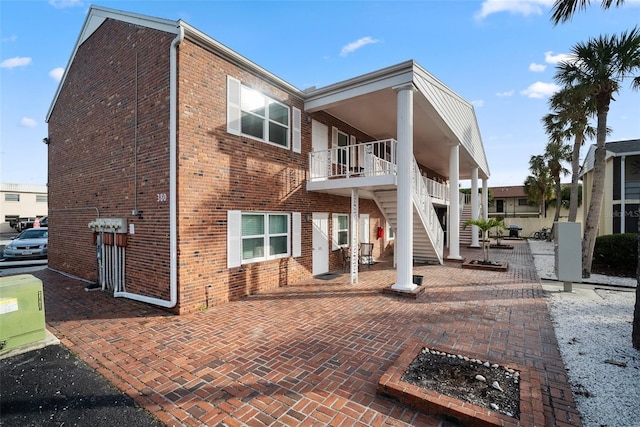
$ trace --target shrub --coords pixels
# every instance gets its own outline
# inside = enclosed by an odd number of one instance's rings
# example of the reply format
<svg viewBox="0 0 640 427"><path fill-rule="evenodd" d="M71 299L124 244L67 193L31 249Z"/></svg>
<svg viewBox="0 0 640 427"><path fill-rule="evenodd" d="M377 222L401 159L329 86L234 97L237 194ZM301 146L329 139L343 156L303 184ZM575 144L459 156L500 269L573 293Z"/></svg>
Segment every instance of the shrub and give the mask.
<svg viewBox="0 0 640 427"><path fill-rule="evenodd" d="M638 258L638 248L637 233L625 233L623 234L617 234L601 236L597 237L594 249L594 256L593 261L594 265L604 267L621 273L634 274L636 270Z"/></svg>

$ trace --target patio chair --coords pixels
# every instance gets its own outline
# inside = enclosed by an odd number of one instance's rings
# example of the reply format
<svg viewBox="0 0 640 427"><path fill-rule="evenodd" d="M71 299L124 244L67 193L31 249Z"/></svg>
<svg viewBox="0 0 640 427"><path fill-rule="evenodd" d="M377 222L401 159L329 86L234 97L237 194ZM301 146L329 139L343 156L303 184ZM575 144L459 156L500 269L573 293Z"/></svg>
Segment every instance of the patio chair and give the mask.
<svg viewBox="0 0 640 427"><path fill-rule="evenodd" d="M372 253L374 244L372 243L361 243L360 246L360 259L362 264L367 264L369 268L374 262Z"/></svg>
<svg viewBox="0 0 640 427"><path fill-rule="evenodd" d="M341 247L342 263L343 272L345 272L347 268L350 264L350 248L346 247Z"/></svg>

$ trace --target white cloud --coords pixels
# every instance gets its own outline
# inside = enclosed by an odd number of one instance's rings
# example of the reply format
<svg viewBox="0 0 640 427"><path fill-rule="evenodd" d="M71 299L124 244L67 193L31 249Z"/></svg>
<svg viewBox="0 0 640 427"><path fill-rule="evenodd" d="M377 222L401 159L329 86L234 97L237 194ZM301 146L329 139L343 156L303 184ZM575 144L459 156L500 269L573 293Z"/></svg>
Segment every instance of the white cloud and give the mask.
<svg viewBox="0 0 640 427"><path fill-rule="evenodd" d="M475 18L481 20L494 13L507 12L514 14L520 14L525 16L534 15L540 15L544 13L546 9L550 8L553 4L555 0L486 0L483 1L481 10L475 14Z"/></svg>
<svg viewBox="0 0 640 427"><path fill-rule="evenodd" d="M60 67L56 67L58 68L55 68L49 72L49 76L51 77L58 82L60 81L64 73L64 68Z"/></svg>
<svg viewBox="0 0 640 427"><path fill-rule="evenodd" d="M11 36L3 38L0 40L4 43L5 42L15 42L17 40L17 36L15 35L11 35Z"/></svg>
<svg viewBox="0 0 640 427"><path fill-rule="evenodd" d="M547 97L557 92L560 88L559 86L553 83L535 82L526 89L519 92L522 94L530 98L540 98Z"/></svg>
<svg viewBox="0 0 640 427"><path fill-rule="evenodd" d="M26 66L30 64L32 60L30 57L13 57L15 58L10 58L5 60L0 63L0 68L6 68L10 69L23 66Z"/></svg>
<svg viewBox="0 0 640 427"><path fill-rule="evenodd" d="M83 2L80 0L49 0L49 4L54 7L59 9L66 8L70 7L83 6Z"/></svg>
<svg viewBox="0 0 640 427"><path fill-rule="evenodd" d="M484 106L484 100L474 100L470 102L472 105L479 108Z"/></svg>
<svg viewBox="0 0 640 427"><path fill-rule="evenodd" d="M35 127L37 124L35 120L27 117L23 117L20 122L21 125L25 127Z"/></svg>
<svg viewBox="0 0 640 427"><path fill-rule="evenodd" d="M556 55L553 55L553 51L547 51L549 52L545 52L545 62L551 64L557 64L561 62L569 62L575 59L574 55L570 54L566 54L560 53Z"/></svg>
<svg viewBox="0 0 640 427"><path fill-rule="evenodd" d="M343 47L340 53L340 56L346 56L351 53L364 46L370 44L374 44L380 41L372 38L368 36L359 39L359 40L350 43Z"/></svg>
<svg viewBox="0 0 640 427"><path fill-rule="evenodd" d="M529 70L533 72L542 72L546 69L546 65L542 64L531 63L529 66Z"/></svg>
<svg viewBox="0 0 640 427"><path fill-rule="evenodd" d="M496 93L496 96L501 97L509 97L513 95L514 94L514 90L510 90L508 91Z"/></svg>

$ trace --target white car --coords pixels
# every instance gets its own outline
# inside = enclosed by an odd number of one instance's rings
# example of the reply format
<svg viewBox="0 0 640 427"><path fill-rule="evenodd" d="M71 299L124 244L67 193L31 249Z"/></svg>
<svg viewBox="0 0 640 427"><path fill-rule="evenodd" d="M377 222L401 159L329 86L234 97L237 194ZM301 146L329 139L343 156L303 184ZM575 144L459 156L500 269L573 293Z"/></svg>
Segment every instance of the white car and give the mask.
<svg viewBox="0 0 640 427"><path fill-rule="evenodd" d="M43 258L47 258L48 252L48 228L44 227L39 228L31 228L23 231L8 244L4 247L3 258L7 260L36 259Z"/></svg>

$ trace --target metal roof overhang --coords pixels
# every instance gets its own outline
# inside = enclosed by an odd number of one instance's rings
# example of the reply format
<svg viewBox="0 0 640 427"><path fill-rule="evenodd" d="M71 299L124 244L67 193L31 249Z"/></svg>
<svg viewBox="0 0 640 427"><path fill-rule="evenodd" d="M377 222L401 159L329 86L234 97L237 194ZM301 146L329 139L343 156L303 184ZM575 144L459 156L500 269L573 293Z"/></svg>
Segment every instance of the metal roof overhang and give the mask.
<svg viewBox="0 0 640 427"><path fill-rule="evenodd" d="M451 145L459 143L460 179L470 179L474 167L479 167L479 178L488 178L489 173L480 140L480 155L475 156L456 131L456 123L462 128L472 128L473 132L462 132L479 136L474 114L471 106L411 61L323 88L307 91L305 98L305 111L309 113L323 111L377 139L397 138L397 94L395 88L413 83L415 90L413 100L414 155L417 162L448 179L450 150ZM424 90L430 86L446 93L442 100L436 99ZM457 114L460 107L470 109L473 120L468 119L469 114Z"/></svg>

